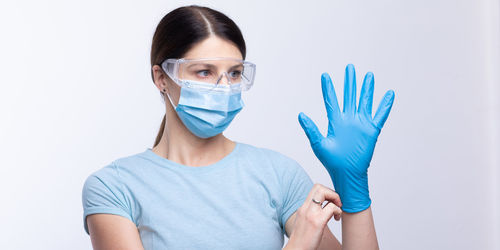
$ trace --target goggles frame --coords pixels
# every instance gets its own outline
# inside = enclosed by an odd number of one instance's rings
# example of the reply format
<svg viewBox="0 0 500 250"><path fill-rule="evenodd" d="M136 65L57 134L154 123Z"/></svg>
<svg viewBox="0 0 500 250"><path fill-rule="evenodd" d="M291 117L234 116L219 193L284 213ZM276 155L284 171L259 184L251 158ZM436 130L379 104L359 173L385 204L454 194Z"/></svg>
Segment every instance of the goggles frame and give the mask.
<svg viewBox="0 0 500 250"><path fill-rule="evenodd" d="M245 60L227 57L212 57L210 58L197 58L193 59L179 58L167 58L161 63L161 67L166 74L177 84L182 87L196 88L200 86L192 86L189 80L181 79L179 77L179 67L182 63L210 61L224 60L228 60L243 64L243 69L247 68L251 68L251 72L247 73L250 75L245 75L245 71L241 73L242 81L236 84L229 84L229 86L218 84L225 74L227 78L229 73L224 72L218 76L218 79L216 83L213 83L213 87L211 88L204 87L205 90L222 89L229 89L233 91L245 91L250 89L253 85L255 77L256 69L256 65L253 63ZM229 77L228 79L229 83L230 81Z"/></svg>

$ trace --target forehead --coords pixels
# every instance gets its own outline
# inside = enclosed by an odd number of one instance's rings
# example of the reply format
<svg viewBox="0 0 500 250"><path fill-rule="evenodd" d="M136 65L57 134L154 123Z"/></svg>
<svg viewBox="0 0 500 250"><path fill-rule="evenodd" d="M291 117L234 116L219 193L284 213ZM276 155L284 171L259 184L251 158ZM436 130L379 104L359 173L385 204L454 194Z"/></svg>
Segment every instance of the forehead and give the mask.
<svg viewBox="0 0 500 250"><path fill-rule="evenodd" d="M222 57L238 59L243 59L240 51L236 45L228 40L222 39L216 36L211 36L194 45L183 57L187 59L206 58L211 58Z"/></svg>

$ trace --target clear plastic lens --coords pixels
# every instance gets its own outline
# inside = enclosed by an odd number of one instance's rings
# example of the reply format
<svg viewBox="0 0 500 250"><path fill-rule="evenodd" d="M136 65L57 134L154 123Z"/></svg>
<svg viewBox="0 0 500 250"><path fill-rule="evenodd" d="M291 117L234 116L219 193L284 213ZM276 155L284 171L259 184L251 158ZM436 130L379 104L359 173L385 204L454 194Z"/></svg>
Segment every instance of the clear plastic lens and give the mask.
<svg viewBox="0 0 500 250"><path fill-rule="evenodd" d="M255 73L255 64L242 60L230 58L206 58L202 59L168 59L162 63L162 67L165 71L174 81L180 85L189 85L188 82L200 82L213 85L213 87L228 88L242 90L248 90L253 84Z"/></svg>
<svg viewBox="0 0 500 250"><path fill-rule="evenodd" d="M236 64L229 67L227 71L221 70L221 66L217 66L216 64L211 64L211 62L187 62L179 65L179 78L181 79L198 81L215 84L220 83L223 81L228 84L239 83L241 82L241 75L244 70L244 66L241 64Z"/></svg>

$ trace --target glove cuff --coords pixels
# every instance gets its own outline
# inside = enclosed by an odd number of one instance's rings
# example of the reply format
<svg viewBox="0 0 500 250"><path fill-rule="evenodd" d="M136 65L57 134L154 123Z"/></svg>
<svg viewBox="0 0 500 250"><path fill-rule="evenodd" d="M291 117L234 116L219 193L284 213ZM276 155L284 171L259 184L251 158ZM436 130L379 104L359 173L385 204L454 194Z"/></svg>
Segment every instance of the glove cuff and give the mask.
<svg viewBox="0 0 500 250"><path fill-rule="evenodd" d="M347 207L343 204L342 208L341 208L343 212L352 213L360 212L365 210L368 209L371 205L371 200L369 197L368 200L357 202L353 204L351 207L349 203Z"/></svg>
<svg viewBox="0 0 500 250"><path fill-rule="evenodd" d="M364 210L368 208L371 204L371 200L369 195L368 184L368 180L367 175L363 175L362 177L354 178L348 175L336 173L335 175L331 175L335 190L339 194L342 204L341 209L346 212L351 213L359 212ZM332 177L335 176L336 178Z"/></svg>

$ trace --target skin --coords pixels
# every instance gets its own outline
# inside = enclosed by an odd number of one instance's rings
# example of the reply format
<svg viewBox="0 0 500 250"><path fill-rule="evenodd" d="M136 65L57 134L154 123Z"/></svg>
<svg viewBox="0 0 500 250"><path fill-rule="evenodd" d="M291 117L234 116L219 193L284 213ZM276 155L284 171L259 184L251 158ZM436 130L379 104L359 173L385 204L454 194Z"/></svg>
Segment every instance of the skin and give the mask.
<svg viewBox="0 0 500 250"><path fill-rule="evenodd" d="M371 207L356 213L343 212L341 209L342 205L339 195L333 190L316 182L310 192L304 203L288 220L285 225L285 229L290 238L284 249L290 250L295 249L305 250L312 249L326 250L355 249L379 249L374 224ZM342 222L342 245L337 239L330 230L327 224L333 215L338 222L339 218ZM313 197L317 200L322 202L327 201L326 206L325 204L321 210L320 205L312 202Z"/></svg>
<svg viewBox="0 0 500 250"><path fill-rule="evenodd" d="M306 201L285 223L285 230L290 239L284 249L378 249L370 207L364 211L354 214L342 213L340 208L341 202L338 194L323 185L315 184ZM216 163L232 151L236 144L221 134L205 139L197 137L188 130L180 120L170 102L166 99L166 128L158 145L152 148L153 152L160 156L187 166L196 167ZM131 221L118 215L106 214L91 214L87 218L93 249L144 249L136 225ZM195 58L226 57L242 59L242 55L237 47L232 43L215 36L211 36L192 47L183 58ZM152 67L155 84L159 91L166 90L169 94L174 104L178 103L180 92L180 87L169 79L158 64ZM328 228L327 223L333 215L337 221L342 219L342 225L344 248ZM321 201L330 201L323 209L311 201L312 197ZM225 85L227 80L223 78L220 83Z"/></svg>

